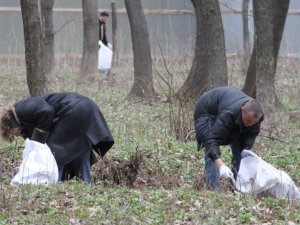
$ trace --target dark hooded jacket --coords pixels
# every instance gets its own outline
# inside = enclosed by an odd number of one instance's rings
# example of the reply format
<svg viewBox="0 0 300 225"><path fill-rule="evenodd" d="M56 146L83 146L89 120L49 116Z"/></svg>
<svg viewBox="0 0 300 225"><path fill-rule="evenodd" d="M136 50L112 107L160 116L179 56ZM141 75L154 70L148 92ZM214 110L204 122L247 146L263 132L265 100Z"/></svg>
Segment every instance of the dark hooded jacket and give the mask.
<svg viewBox="0 0 300 225"><path fill-rule="evenodd" d="M241 113L241 107L252 98L250 97L240 90L232 87L220 87L209 91L202 96L197 102L194 117L196 136L199 147L205 147L207 155L213 159L219 158L221 154L219 146L222 145L228 145L238 140L240 144L240 150L247 149L251 149L254 143L256 137L259 133L261 120L256 124L250 127L245 127L242 122Z"/></svg>
<svg viewBox="0 0 300 225"><path fill-rule="evenodd" d="M114 141L106 122L98 106L90 99L82 95L74 93L53 93L45 95L27 98L14 104L17 119L21 126L23 138L31 138L34 129L37 128L45 131L49 131L49 136L46 142L53 153L59 167L63 166L75 159L85 151L93 149L102 156L111 148L114 143ZM91 165L96 161L93 153L91 156Z"/></svg>

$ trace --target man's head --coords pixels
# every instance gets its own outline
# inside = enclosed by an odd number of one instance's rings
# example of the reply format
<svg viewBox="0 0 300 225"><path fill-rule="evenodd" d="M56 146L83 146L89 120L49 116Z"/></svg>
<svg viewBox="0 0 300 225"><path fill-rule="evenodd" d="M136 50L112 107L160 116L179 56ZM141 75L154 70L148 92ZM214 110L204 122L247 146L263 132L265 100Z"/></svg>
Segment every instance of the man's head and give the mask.
<svg viewBox="0 0 300 225"><path fill-rule="evenodd" d="M244 126L248 127L252 126L257 123L261 121L262 121L264 115L263 110L260 104L255 100L250 100L243 106L241 108L242 121L244 125Z"/></svg>
<svg viewBox="0 0 300 225"><path fill-rule="evenodd" d="M106 11L102 11L100 14L100 15L99 19L103 22L106 22L106 20L109 16L109 15Z"/></svg>

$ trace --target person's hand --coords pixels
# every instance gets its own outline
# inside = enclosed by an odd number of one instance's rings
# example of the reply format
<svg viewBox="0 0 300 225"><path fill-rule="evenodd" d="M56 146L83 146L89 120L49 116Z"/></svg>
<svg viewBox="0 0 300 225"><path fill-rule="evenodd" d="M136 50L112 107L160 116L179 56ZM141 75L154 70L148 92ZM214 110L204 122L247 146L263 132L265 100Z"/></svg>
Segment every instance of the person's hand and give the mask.
<svg viewBox="0 0 300 225"><path fill-rule="evenodd" d="M257 155L250 150L245 149L241 152L241 156L242 158L247 157L249 156L254 157Z"/></svg>
<svg viewBox="0 0 300 225"><path fill-rule="evenodd" d="M231 171L229 167L224 164L220 166L219 169L219 175L220 177L224 177L226 179L233 179L234 176L232 171Z"/></svg>
<svg viewBox="0 0 300 225"><path fill-rule="evenodd" d="M215 160L214 163L217 167L218 168L220 168L223 164L224 166L224 162L219 158Z"/></svg>

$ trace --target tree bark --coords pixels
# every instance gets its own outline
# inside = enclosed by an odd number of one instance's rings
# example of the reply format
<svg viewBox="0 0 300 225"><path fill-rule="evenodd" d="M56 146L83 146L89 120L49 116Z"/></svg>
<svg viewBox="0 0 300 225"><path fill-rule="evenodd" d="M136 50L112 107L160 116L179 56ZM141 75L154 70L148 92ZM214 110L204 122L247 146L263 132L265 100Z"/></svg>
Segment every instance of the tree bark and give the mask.
<svg viewBox="0 0 300 225"><path fill-rule="evenodd" d="M288 12L289 4L290 0L283 0L285 1L279 0L273 0L273 22L274 26L273 29L274 37L273 35L274 41L273 39L274 49L274 54L275 64L274 62L275 71L276 73L276 70L278 58L280 48L280 44L281 42L285 24Z"/></svg>
<svg viewBox="0 0 300 225"><path fill-rule="evenodd" d="M256 43L254 39L254 45L248 69L247 73L246 78L243 89L242 89L245 93L253 98L256 98Z"/></svg>
<svg viewBox="0 0 300 225"><path fill-rule="evenodd" d="M20 0L24 32L25 57L26 62L27 82L29 90L31 96L36 96L44 94L47 90L46 83L46 77L44 68L44 64L42 48L42 31L38 8L38 0Z"/></svg>
<svg viewBox="0 0 300 225"><path fill-rule="evenodd" d="M112 14L111 12L112 17L111 22L112 20L112 40L113 54L112 67L114 66L118 66L117 55L117 37L117 18L115 2L112 2L111 5Z"/></svg>
<svg viewBox="0 0 300 225"><path fill-rule="evenodd" d="M148 31L146 19L143 10L141 0L125 0L125 4L129 20L131 32L133 50L134 62L134 82L128 97L133 97L146 98L156 96L153 83L152 62L150 44Z"/></svg>
<svg viewBox="0 0 300 225"><path fill-rule="evenodd" d="M187 78L184 84L177 93L181 100L189 100L194 101L206 90L211 89L215 87L227 85L228 80L227 71L227 62L226 58L224 34L220 9L218 0L192 0L196 16L196 26L197 24L196 33L196 44L195 53L191 69Z"/></svg>
<svg viewBox="0 0 300 225"><path fill-rule="evenodd" d="M243 38L244 56L244 64L248 64L249 62L248 63L250 56L251 52L250 47L250 39L249 22L249 0L243 0Z"/></svg>
<svg viewBox="0 0 300 225"><path fill-rule="evenodd" d="M80 70L80 77L82 80L86 78L90 77L94 78L97 72L98 64L98 11L97 13L98 6L97 1L91 0L82 0L83 20L83 50L81 63Z"/></svg>
<svg viewBox="0 0 300 225"><path fill-rule="evenodd" d="M54 53L54 40L53 19L53 8L54 0L41 0L41 16L42 20L43 36L43 50L44 58L45 72L48 79L49 80L52 75L52 71L54 67L54 58L55 60Z"/></svg>
<svg viewBox="0 0 300 225"><path fill-rule="evenodd" d="M276 74L276 70L281 41L289 6L289 0L283 1L278 0L274 0L273 3L272 8L273 14L272 18L273 26L273 40L274 62L274 74ZM256 98L256 47L256 43L254 39L254 45L247 74L247 75L243 89L244 92L254 98ZM275 97L276 107L282 107L282 105L279 100L276 94ZM254 12L255 14L255 10L254 8Z"/></svg>
<svg viewBox="0 0 300 225"><path fill-rule="evenodd" d="M118 50L117 43L117 19L116 8L114 0L111 3L111 16L112 34L112 46L113 54L112 58L111 69L108 71L106 79L109 81L113 82L115 81L115 77L114 79L115 74L114 67L117 67L118 65L118 55L117 48Z"/></svg>
<svg viewBox="0 0 300 225"><path fill-rule="evenodd" d="M281 42L285 24L288 12L290 0L283 0L285 1L279 0L274 0L274 4L273 9L274 10L273 17L274 30L273 28L274 35L273 37L274 39L274 74L276 74L278 57L280 48L280 44ZM284 108L277 95L275 97L275 101L276 107L281 109Z"/></svg>
<svg viewBox="0 0 300 225"><path fill-rule="evenodd" d="M273 0L254 0L253 2L255 27L256 33L256 76L257 74L256 83L257 89L256 91L257 99L264 107L265 114L268 116L275 110L275 63L274 59L273 19L273 15L272 4Z"/></svg>

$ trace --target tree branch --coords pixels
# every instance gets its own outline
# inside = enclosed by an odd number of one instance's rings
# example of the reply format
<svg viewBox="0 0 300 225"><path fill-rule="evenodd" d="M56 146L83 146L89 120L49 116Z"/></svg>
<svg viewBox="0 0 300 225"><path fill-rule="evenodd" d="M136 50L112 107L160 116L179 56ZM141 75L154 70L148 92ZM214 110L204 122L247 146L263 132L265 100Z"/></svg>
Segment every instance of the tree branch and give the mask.
<svg viewBox="0 0 300 225"><path fill-rule="evenodd" d="M53 35L55 35L59 32L68 24L77 20L81 19L83 17L78 17L72 20L67 21L56 31L55 31Z"/></svg>

